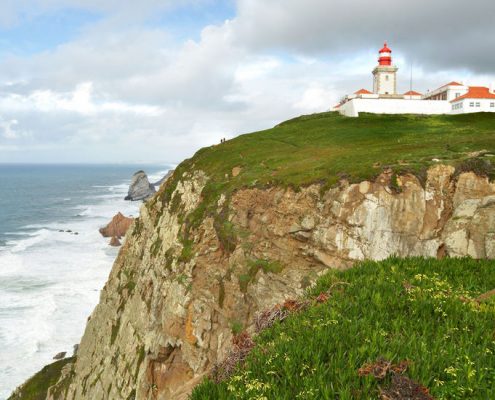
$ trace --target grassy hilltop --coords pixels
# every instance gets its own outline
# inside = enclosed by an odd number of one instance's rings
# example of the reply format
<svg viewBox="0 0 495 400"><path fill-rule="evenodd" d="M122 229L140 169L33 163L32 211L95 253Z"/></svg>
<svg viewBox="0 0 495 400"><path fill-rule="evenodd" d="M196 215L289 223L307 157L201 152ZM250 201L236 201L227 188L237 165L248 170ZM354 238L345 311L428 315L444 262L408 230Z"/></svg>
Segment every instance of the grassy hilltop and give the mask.
<svg viewBox="0 0 495 400"><path fill-rule="evenodd" d="M354 181L374 177L385 165L400 171L419 172L426 167L435 163L434 158L450 164L459 164L468 158L468 153L484 149L495 152L495 113L466 114L457 116L383 115L362 114L359 118L347 118L331 112L299 117L267 130L240 136L223 144L202 149L191 159L182 164L182 169L193 165L214 177L218 184L224 181L225 174L230 174L233 167L239 166L243 168L241 175L233 182L224 182L226 187L257 184L261 185L274 183L297 186L317 182L324 182L331 186L343 175Z"/></svg>

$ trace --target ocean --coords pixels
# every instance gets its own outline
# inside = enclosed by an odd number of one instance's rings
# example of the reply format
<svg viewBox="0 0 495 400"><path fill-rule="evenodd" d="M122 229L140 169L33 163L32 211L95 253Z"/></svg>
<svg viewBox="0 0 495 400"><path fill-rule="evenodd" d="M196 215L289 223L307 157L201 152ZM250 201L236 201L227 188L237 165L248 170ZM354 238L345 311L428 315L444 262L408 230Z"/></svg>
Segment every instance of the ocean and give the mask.
<svg viewBox="0 0 495 400"><path fill-rule="evenodd" d="M68 356L72 355L74 344L79 343L86 321L99 299L99 293L107 278L119 249L108 246L108 240L99 235L98 228L107 224L118 211L127 216L138 216L141 202L129 202L124 200L133 173L140 169L147 171L151 182L157 181L172 167L165 165L0 165L0 400L5 400L16 387L45 365L51 362L55 354L66 350Z"/></svg>

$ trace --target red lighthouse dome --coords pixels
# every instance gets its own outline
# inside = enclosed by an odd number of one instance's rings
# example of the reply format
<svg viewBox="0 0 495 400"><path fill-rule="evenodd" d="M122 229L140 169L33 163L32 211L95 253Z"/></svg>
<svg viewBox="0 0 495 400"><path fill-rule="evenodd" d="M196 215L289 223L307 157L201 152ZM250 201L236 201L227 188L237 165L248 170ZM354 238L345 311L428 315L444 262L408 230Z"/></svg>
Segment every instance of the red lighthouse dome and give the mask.
<svg viewBox="0 0 495 400"><path fill-rule="evenodd" d="M379 65L387 66L391 66L392 64L392 58L391 56L392 50L388 47L386 41L383 48L379 51L380 58L379 56L378 62L379 60Z"/></svg>

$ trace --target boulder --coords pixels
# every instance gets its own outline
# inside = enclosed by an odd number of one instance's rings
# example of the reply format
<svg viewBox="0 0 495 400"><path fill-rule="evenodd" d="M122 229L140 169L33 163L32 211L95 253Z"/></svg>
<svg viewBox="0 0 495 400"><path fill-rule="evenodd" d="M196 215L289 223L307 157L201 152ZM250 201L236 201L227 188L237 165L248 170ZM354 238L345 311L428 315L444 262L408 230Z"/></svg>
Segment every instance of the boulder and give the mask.
<svg viewBox="0 0 495 400"><path fill-rule="evenodd" d="M113 236L110 241L109 244L109 245L113 247L117 247L121 246L121 243L119 239L115 236Z"/></svg>
<svg viewBox="0 0 495 400"><path fill-rule="evenodd" d="M57 353L53 358L55 360L59 360L64 359L67 353L65 352L59 352L61 353Z"/></svg>
<svg viewBox="0 0 495 400"><path fill-rule="evenodd" d="M128 194L125 198L125 200L136 201L142 200L146 200L153 196L156 191L154 186L149 181L147 176L145 172L141 170L137 172L133 175L129 189Z"/></svg>
<svg viewBox="0 0 495 400"><path fill-rule="evenodd" d="M235 177L236 177L241 173L242 169L241 167L237 166L232 169L232 176Z"/></svg>
<svg viewBox="0 0 495 400"><path fill-rule="evenodd" d="M134 219L126 217L119 212L115 215L110 223L106 227L98 229L103 237L110 237L114 238L114 237L118 239L124 236L132 223Z"/></svg>

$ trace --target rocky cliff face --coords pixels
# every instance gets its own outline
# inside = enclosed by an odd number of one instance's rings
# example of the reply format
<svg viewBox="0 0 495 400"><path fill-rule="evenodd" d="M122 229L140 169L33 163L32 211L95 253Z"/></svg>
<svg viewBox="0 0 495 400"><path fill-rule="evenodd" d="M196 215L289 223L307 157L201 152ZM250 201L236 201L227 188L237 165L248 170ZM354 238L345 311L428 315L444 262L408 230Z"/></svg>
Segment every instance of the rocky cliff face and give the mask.
<svg viewBox="0 0 495 400"><path fill-rule="evenodd" d="M453 166L436 166L428 171L426 181L421 184L416 177L409 175L396 177L386 171L376 181L352 184L342 181L339 187L324 192L316 185L296 191L277 187L239 190L229 200L222 195L216 203L216 210L204 218L193 219L202 205L202 190L210 178L200 171L183 176L166 203L166 191L171 190L170 181L141 210L141 215L131 228L101 295L100 302L89 319L75 363L67 366L59 383L49 391L49 399L185 399L192 388L217 361L225 357L230 347L233 325L250 326L256 313L288 298L300 295L315 278L328 268L346 268L356 260L385 258L391 255L440 257L469 255L476 258L495 258L495 184L470 172L455 176Z"/></svg>

